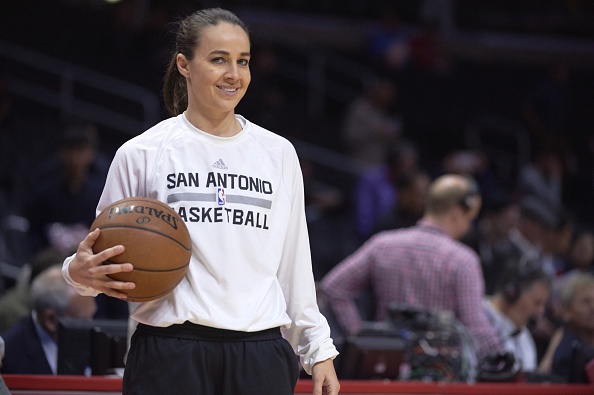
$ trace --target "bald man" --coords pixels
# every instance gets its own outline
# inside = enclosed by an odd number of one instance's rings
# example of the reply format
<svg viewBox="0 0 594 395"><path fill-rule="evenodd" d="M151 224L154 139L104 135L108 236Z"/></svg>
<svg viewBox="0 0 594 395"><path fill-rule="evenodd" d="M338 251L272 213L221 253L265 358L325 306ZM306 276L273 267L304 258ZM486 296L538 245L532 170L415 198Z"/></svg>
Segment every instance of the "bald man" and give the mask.
<svg viewBox="0 0 594 395"><path fill-rule="evenodd" d="M57 374L57 335L59 319L63 317L91 320L96 312L96 303L93 297L80 295L67 283L62 275L60 263L49 267L37 276L31 286L30 295L32 307L31 314L23 318L2 334L5 342L5 353L0 371L4 373L17 374Z"/></svg>
<svg viewBox="0 0 594 395"><path fill-rule="evenodd" d="M492 352L500 351L497 334L488 321L483 308L484 286L481 268L477 254L470 248L459 241L469 230L483 203L475 180L461 175L447 174L436 179L430 184L424 215L414 227L381 232L372 237L356 251L333 268L321 281L321 289L341 328L348 335L355 335L361 330L361 320L355 300L366 288L372 287L376 305L375 320L382 321L387 318L389 304L396 303L425 311L451 311L474 338L477 348L477 357L481 358Z"/></svg>

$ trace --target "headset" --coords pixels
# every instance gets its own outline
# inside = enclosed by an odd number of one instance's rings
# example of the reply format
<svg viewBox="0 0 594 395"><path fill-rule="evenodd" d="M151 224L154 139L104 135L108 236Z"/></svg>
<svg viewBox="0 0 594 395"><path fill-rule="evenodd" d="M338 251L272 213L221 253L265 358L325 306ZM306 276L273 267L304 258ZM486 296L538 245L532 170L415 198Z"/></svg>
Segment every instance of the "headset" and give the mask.
<svg viewBox="0 0 594 395"><path fill-rule="evenodd" d="M521 373L521 363L515 357L513 353L509 352L505 352L503 353L492 353L483 358L478 364L477 377L477 382L514 382L519 381Z"/></svg>
<svg viewBox="0 0 594 395"><path fill-rule="evenodd" d="M480 195L480 189L477 182L473 177L469 176L465 176L468 182L468 188L464 196L460 199L459 204L461 206L466 210L470 210L472 207L474 200L475 202L476 197Z"/></svg>
<svg viewBox="0 0 594 395"><path fill-rule="evenodd" d="M527 256L522 255L516 265L512 264L505 265L505 268L500 289L507 303L511 305L515 303L520 297L523 291L527 289L529 286L538 281L542 281L548 284L550 283L550 279L547 273L535 262L529 260Z"/></svg>
<svg viewBox="0 0 594 395"><path fill-rule="evenodd" d="M504 286L503 290L503 294L506 302L510 305L514 304L519 298L521 294L522 291L518 281L511 281Z"/></svg>

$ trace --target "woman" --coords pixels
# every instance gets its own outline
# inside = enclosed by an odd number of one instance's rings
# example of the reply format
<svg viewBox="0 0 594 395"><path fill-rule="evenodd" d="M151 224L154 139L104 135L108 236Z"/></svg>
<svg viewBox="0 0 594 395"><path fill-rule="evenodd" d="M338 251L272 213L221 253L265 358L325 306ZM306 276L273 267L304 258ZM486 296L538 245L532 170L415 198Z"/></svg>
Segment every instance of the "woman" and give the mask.
<svg viewBox="0 0 594 395"><path fill-rule="evenodd" d="M132 338L123 381L123 394L293 394L298 375L297 354L305 371L313 375L314 394L338 394L339 386L332 360L337 355L326 320L317 307L304 211L303 182L295 150L287 140L252 123L233 112L250 84L250 43L247 28L233 13L220 9L206 9L194 13L180 22L176 38L176 49L164 78L164 100L173 116L124 144L115 155L97 211L124 197L145 196L167 202L187 223L193 241L193 254L187 275L172 293L154 301L131 305L132 318L139 322ZM125 299L124 290L134 288L134 283L112 281L107 275L133 270L131 263L102 265L107 259L123 252L121 245L94 255L91 248L100 231L94 229L81 243L76 254L64 261L63 275L82 293L93 295L102 292L110 296Z"/></svg>

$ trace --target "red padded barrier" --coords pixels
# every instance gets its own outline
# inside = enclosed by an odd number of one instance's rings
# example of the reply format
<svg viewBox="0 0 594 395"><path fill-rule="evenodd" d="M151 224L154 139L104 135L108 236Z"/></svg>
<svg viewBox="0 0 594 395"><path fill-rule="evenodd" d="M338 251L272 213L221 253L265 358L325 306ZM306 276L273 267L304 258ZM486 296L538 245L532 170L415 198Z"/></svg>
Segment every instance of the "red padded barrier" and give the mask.
<svg viewBox="0 0 594 395"><path fill-rule="evenodd" d="M594 386L584 385L570 385L539 383L482 383L476 384L454 383L427 383L411 381L352 381L342 380L340 394L356 394L360 395L381 394L402 394L413 395L420 394L443 395L594 395ZM2 375L4 380L9 388L14 394L29 395L40 395L44 394L59 395L73 395L85 391L104 395L121 394L122 383L119 377L113 377L50 376L11 375ZM297 385L295 394L312 394L313 385L310 380L300 380Z"/></svg>

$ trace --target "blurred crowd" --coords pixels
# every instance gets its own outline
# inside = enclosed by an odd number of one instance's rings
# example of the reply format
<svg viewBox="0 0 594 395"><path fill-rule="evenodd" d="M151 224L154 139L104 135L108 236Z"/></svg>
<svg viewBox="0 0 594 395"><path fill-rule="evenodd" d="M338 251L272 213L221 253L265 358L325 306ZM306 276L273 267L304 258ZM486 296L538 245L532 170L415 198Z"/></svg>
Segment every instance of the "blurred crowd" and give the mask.
<svg viewBox="0 0 594 395"><path fill-rule="evenodd" d="M349 55L374 72L364 82L356 96L341 105L320 124L331 125L331 142L319 141L360 169L345 182L335 184L318 163L303 156L302 161L314 275L320 286L320 303L326 314L339 318L331 321L334 331L345 339L363 330L340 311L346 303L356 302L357 320L384 322L388 314L373 275L384 247L401 239L399 232L430 224L448 240L438 241L459 252L452 256L445 250L425 259L453 269L438 272L441 282L430 276L400 279L415 284L426 278L435 289L450 284L469 298L439 306L453 310L464 325L476 315L501 342L493 347L500 356L510 352L521 366L518 370L549 381L590 382L584 368L594 357L594 170L594 130L592 102L584 99L582 83L593 84L594 76L560 59L533 66L505 80L506 70L490 73L490 66L464 68L447 50L444 41L451 27L447 18L435 18L429 6L416 26L404 23L394 7L380 10L362 46ZM41 110L39 122L28 122L38 108L15 98L7 87L9 73L0 78L0 188L0 259L3 263L0 296L0 332L6 341L7 354L19 342L29 342L40 333L47 333L40 341L48 357L56 322L45 314L51 309L56 316L85 315L89 318L127 319L127 305L99 296L93 307L67 309L70 295L62 295L54 305L39 305L37 296L51 287L40 275L74 251L92 223L112 153L99 125ZM328 136L329 132L314 129L315 121L293 122L303 116L289 82L280 75L282 48L268 43L254 46L252 91L241 108L242 115L274 130L287 130L288 136L315 142L316 134ZM163 28L173 13L160 3L140 27L128 23L133 10L125 6L107 23L117 45L103 50L108 53L127 57L95 64L106 72L125 77L136 73L116 71L119 62L129 65L138 53L153 53L152 59L141 59L146 69L130 78L154 87L154 75L161 75ZM425 301L430 291L421 285L399 302L420 311L439 307ZM341 284L340 269L364 258L369 276ZM56 374L51 363L27 372L8 364L0 372ZM487 112L509 122L502 125L488 117L479 128L468 128L475 115ZM466 284L472 276L455 280L457 258L481 284ZM385 263L420 265L402 249ZM464 176L463 180L441 186L444 177ZM333 294L331 284L345 285L343 295ZM477 357L493 358L479 343ZM87 45L89 60L98 48ZM24 332L26 327L31 338L17 339ZM180 3L173 9L181 13L185 8ZM499 82L508 87L497 92Z"/></svg>

